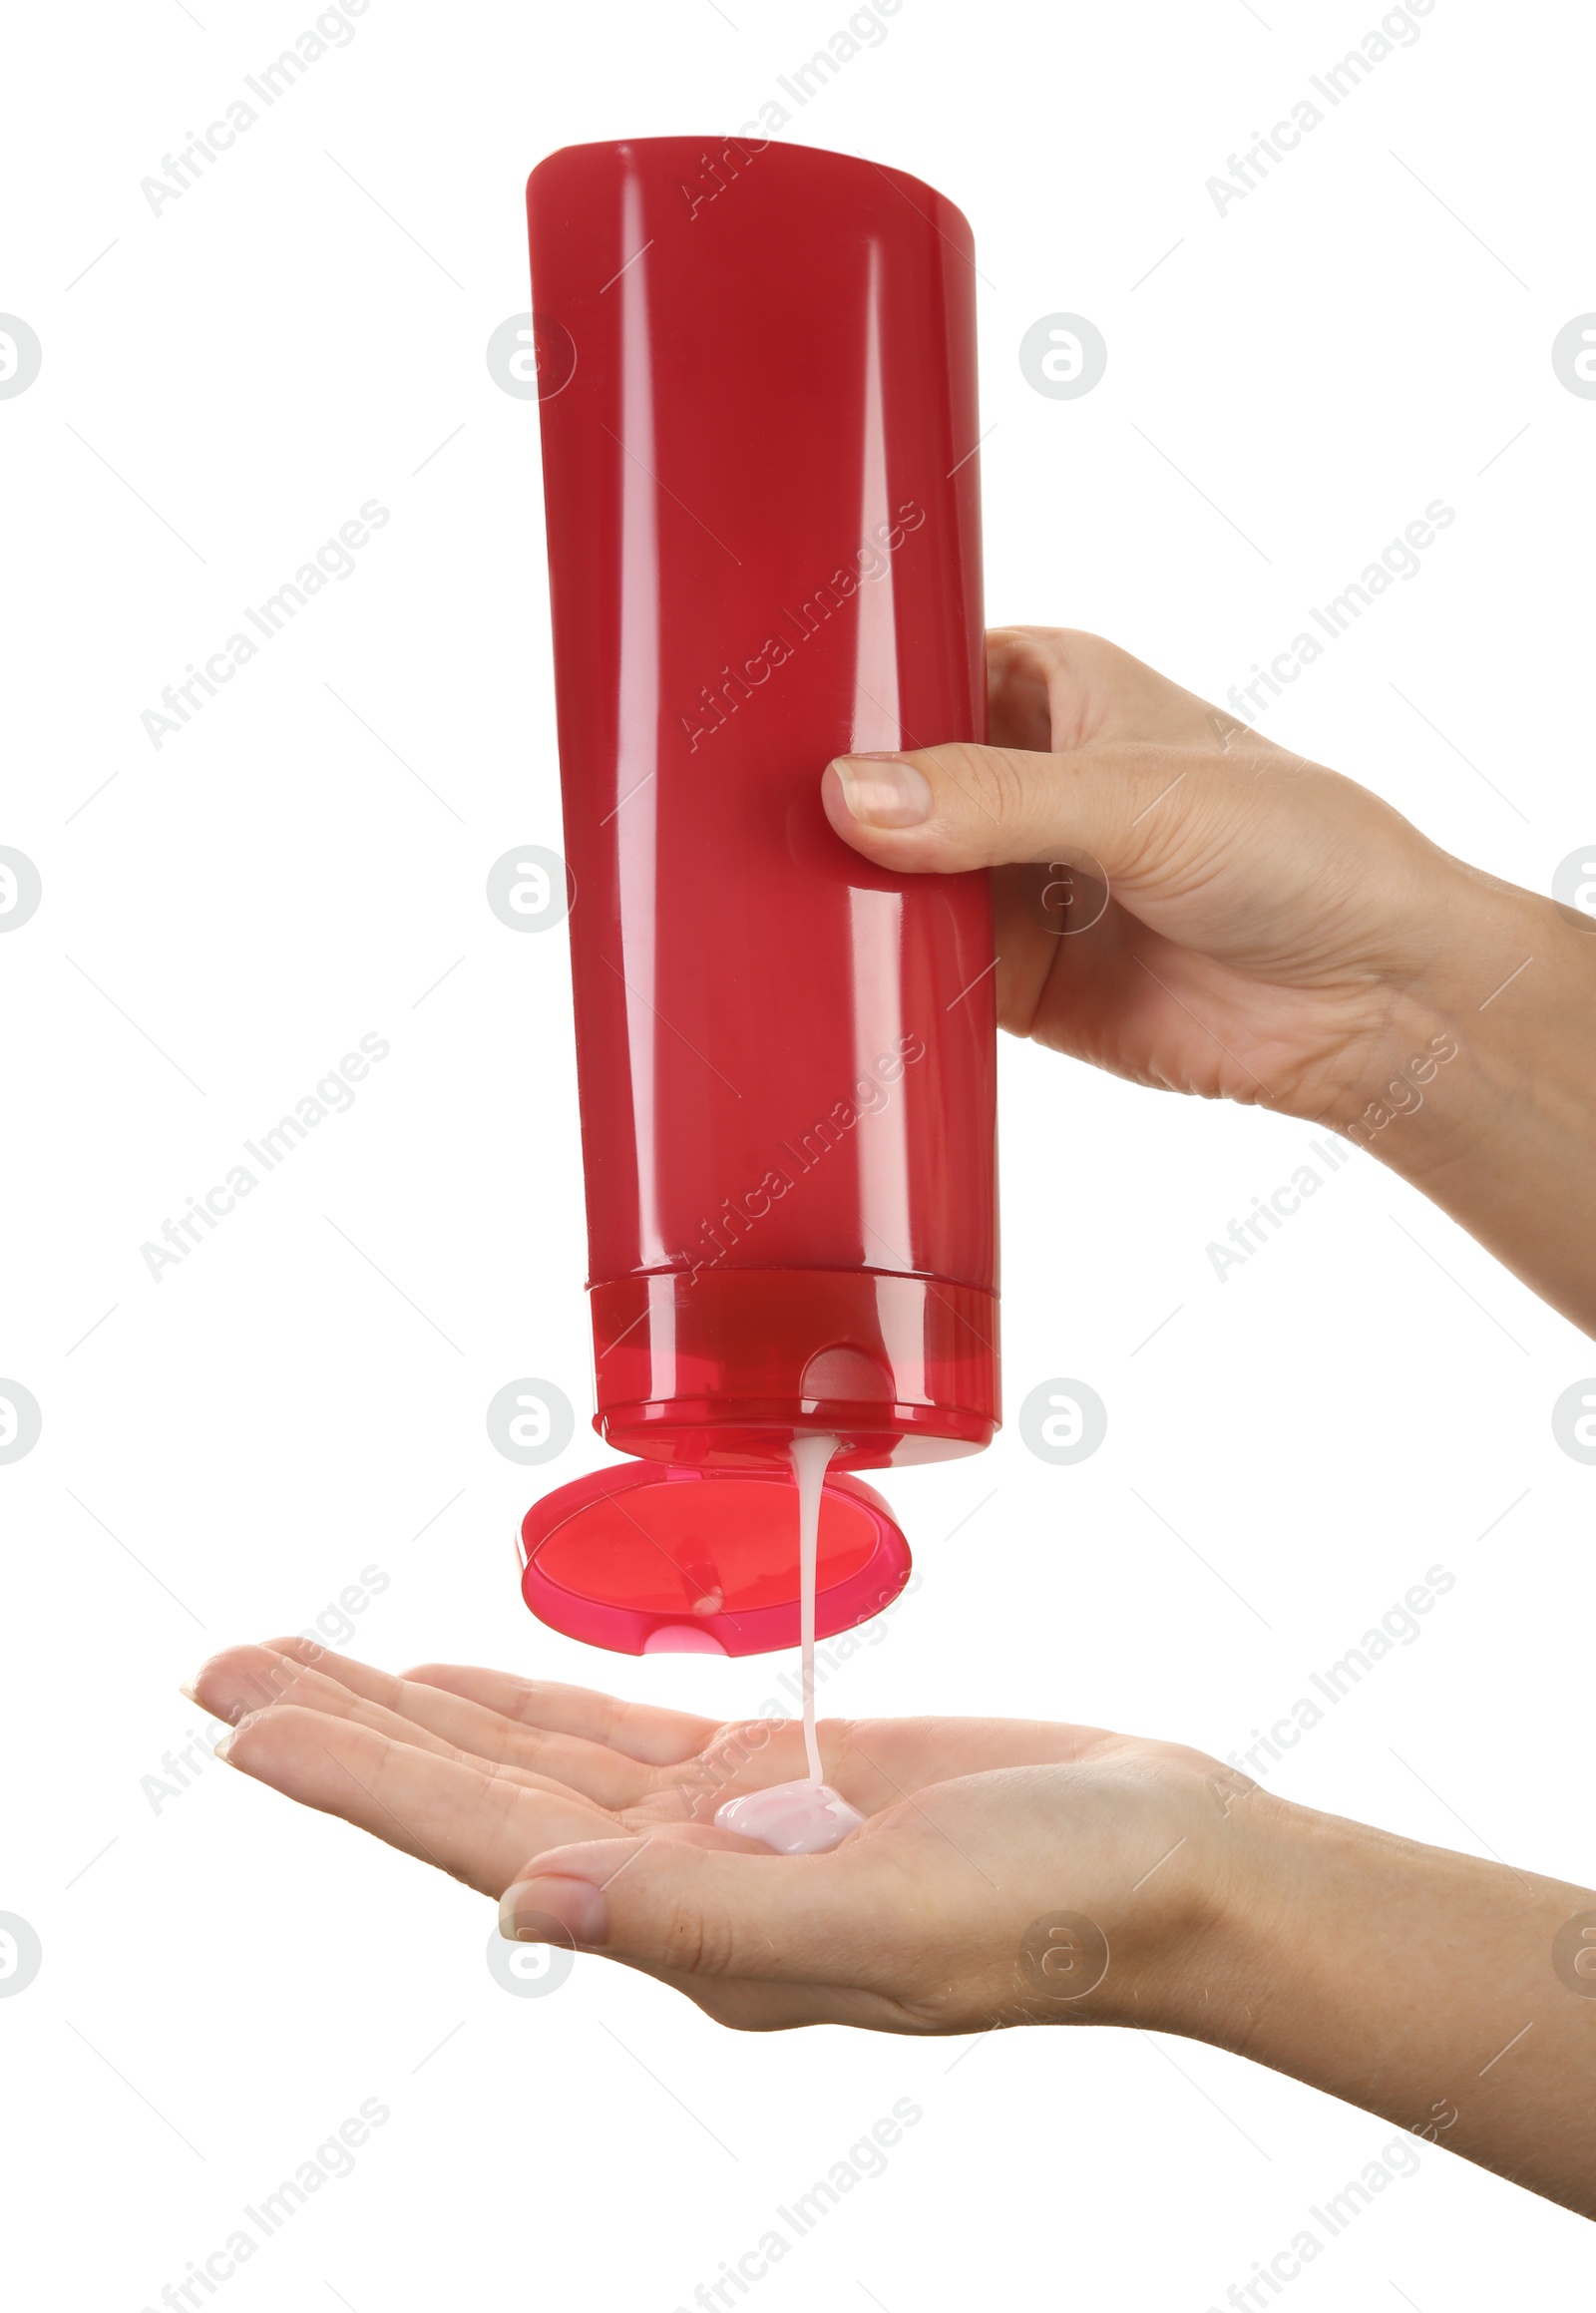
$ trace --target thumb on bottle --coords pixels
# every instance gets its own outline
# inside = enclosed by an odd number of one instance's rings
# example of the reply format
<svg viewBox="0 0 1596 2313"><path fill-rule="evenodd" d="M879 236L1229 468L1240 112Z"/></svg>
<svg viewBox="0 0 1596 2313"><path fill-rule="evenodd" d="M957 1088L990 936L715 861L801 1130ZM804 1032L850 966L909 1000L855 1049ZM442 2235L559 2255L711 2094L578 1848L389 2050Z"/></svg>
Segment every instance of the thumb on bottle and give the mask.
<svg viewBox="0 0 1596 2313"><path fill-rule="evenodd" d="M1132 879L1168 850L1170 838L1190 829L1225 770L1206 749L1154 743L1102 742L1065 754L960 743L910 752L843 756L828 765L822 780L822 803L834 831L854 849L891 872L949 872L1019 863L1042 864L1083 851L1099 862L1111 880Z"/></svg>

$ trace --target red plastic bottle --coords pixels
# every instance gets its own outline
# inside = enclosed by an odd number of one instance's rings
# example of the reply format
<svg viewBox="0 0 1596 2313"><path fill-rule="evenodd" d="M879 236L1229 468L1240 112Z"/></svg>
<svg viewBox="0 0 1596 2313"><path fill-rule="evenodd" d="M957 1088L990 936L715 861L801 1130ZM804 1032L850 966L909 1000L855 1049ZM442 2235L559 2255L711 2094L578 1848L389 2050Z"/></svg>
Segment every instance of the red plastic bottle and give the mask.
<svg viewBox="0 0 1596 2313"><path fill-rule="evenodd" d="M837 1435L839 1472L979 1450L998 1420L993 939L986 876L892 878L835 837L818 800L821 769L835 754L985 736L972 234L959 210L919 181L856 159L770 144L663 139L567 149L542 163L528 185L581 1096L598 1428L610 1445L694 1477L733 1472L790 1489L785 1449L803 1429ZM734 1589L681 1572L681 1543L646 1535L632 1575L616 1572L613 1506L544 1554L569 1495L625 1477L626 1520L650 1525L665 1498L638 1473L607 1470L530 1513L526 1546L580 1585L587 1561L606 1611L663 1556L664 1616L687 1609L724 1646L723 1613L754 1613L761 1572L790 1588L792 1537L777 1530ZM752 1496L701 1485L695 1515L745 1539ZM822 1528L822 1624L826 1628L827 1526L843 1502L885 1505L859 1482L834 1479ZM830 1589L854 1579L833 1553Z"/></svg>

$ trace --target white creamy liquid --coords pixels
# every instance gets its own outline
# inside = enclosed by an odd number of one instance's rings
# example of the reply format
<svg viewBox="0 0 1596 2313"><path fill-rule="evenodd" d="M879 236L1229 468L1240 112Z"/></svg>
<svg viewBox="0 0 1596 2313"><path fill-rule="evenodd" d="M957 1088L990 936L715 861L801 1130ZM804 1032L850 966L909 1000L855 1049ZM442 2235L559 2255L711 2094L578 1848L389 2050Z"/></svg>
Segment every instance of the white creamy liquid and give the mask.
<svg viewBox="0 0 1596 2313"><path fill-rule="evenodd" d="M764 1843L782 1853L792 1855L822 1852L836 1845L865 1818L824 1781L815 1726L814 1662L819 1513L826 1469L839 1444L832 1435L816 1434L797 1437L789 1450L797 1485L799 1516L801 1679L807 1776L733 1798L716 1811L715 1826Z"/></svg>

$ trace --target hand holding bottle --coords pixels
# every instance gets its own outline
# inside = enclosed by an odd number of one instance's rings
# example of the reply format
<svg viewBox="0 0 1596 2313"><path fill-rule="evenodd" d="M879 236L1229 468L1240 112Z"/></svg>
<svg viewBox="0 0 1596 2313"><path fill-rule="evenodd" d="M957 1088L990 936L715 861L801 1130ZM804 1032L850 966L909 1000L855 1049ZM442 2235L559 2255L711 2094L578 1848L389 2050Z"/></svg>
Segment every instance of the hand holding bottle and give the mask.
<svg viewBox="0 0 1596 2313"><path fill-rule="evenodd" d="M1337 1130L1413 1182L1574 1323L1596 1328L1596 925L1450 857L1373 793L1284 749L1094 635L1019 626L988 635L992 743L843 758L825 770L821 796L835 832L894 874L994 868L999 1021L1013 1031L1147 1085L1267 1106Z"/></svg>

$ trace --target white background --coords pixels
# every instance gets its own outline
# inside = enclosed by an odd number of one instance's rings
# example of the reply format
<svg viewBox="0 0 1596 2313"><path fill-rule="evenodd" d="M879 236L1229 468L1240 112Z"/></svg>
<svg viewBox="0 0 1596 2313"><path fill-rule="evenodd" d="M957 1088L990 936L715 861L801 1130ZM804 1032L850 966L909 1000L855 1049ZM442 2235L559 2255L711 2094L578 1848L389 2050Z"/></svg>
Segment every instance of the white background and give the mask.
<svg viewBox="0 0 1596 2313"><path fill-rule="evenodd" d="M490 331L527 305L522 181L547 151L591 138L735 130L841 24L847 7L651 0L581 9L385 0L159 218L139 187L315 16L306 5L107 1L13 20L1 298L43 341L38 382L0 407L10 668L0 832L42 871L42 908L0 951L8 1118L0 1367L41 1401L42 1441L1 1473L7 1826L0 1899L43 1939L38 1981L1 2007L0 2150L17 2305L151 2306L369 2097L391 2120L219 2293L223 2306L399 2313L456 2301L669 2313L905 2096L924 2120L753 2294L761 2313L826 2304L919 2313L994 2301L1200 2311L1269 2257L1395 2133L1380 2121L1206 2048L1116 2033L1012 2033L980 2043L725 2034L654 1983L588 1959L549 1997L511 1998L488 1973L489 1904L361 1836L212 1765L155 1812L141 1784L203 1724L175 1688L224 1642L304 1627L370 1564L391 1578L357 1632L371 1659L485 1661L728 1715L757 1709L781 1663L598 1658L533 1623L518 1599L511 1534L531 1496L607 1458L588 1428L547 1472L501 1459L482 1413L507 1378L542 1373L591 1406L565 938L517 938L484 905L486 870L512 845L561 843L534 406L498 389L483 359ZM1538 890L1595 829L1588 710L1592 404L1557 383L1551 338L1596 299L1589 257L1590 19L1572 5L1503 10L1448 0L1263 186L1220 217L1204 184L1380 19L1377 1L1173 0L1094 10L910 1L783 134L917 172L971 215L981 261L989 614L1095 627L1212 698L1280 648L1437 495L1457 521L1270 714L1267 729L1376 787L1453 851ZM1271 1775L1291 1795L1420 1837L1591 1882L1588 1608L1593 1470L1557 1449L1548 1409L1596 1351L1383 1168L1359 1156L1243 1270L1216 1281L1204 1247L1303 1161L1308 1127L1141 1091L1012 1046L1001 1057L1007 1408L1050 1375L1087 1378L1109 1405L1107 1443L1077 1468L1041 1464L1008 1428L986 1458L888 1478L925 1581L829 1692L844 1712L997 1711L1095 1721L1228 1751L1281 1713L1434 1562L1457 1580L1424 1624ZM1596 2247L1573 2216L1432 2149L1288 2289L1293 2305L1453 2312L1590 2291ZM139 1250L369 1030L393 1046L359 1095L158 1286ZM139 717L371 497L392 510L357 565L159 752ZM1022 331L1058 309L1096 321L1110 365L1088 398L1044 400L1018 371Z"/></svg>

